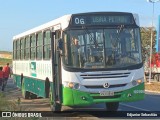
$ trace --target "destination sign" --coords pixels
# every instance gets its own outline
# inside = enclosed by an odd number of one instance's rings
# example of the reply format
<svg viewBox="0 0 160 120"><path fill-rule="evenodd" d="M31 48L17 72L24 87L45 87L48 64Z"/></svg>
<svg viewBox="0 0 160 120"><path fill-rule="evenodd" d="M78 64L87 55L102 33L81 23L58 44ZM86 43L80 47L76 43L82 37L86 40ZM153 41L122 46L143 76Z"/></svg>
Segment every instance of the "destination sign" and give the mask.
<svg viewBox="0 0 160 120"><path fill-rule="evenodd" d="M128 14L129 15L81 15L73 16L72 19L72 25L77 25L75 26L80 25L109 25L124 24L134 24L134 20L132 15Z"/></svg>

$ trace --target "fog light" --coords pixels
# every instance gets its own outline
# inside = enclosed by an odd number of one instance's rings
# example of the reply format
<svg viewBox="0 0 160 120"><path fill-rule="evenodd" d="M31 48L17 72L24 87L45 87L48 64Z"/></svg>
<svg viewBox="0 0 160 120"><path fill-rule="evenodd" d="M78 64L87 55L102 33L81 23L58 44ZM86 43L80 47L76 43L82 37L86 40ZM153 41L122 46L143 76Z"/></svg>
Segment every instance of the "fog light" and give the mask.
<svg viewBox="0 0 160 120"><path fill-rule="evenodd" d="M81 96L82 100L86 100L86 97L82 96L82 98Z"/></svg>
<svg viewBox="0 0 160 120"><path fill-rule="evenodd" d="M129 97L131 97L133 95L129 93L128 96Z"/></svg>

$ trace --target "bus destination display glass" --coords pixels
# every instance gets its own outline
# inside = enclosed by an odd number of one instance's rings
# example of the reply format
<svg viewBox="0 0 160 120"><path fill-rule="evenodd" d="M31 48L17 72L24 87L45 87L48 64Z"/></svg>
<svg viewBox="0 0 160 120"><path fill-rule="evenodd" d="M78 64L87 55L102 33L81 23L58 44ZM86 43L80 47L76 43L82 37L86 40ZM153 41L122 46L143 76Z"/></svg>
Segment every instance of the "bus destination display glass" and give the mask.
<svg viewBox="0 0 160 120"><path fill-rule="evenodd" d="M75 26L80 25L109 25L124 24L133 24L134 22L133 16L129 15L93 15L89 16L85 15L80 15L76 16L73 16L72 18L72 22L71 24Z"/></svg>

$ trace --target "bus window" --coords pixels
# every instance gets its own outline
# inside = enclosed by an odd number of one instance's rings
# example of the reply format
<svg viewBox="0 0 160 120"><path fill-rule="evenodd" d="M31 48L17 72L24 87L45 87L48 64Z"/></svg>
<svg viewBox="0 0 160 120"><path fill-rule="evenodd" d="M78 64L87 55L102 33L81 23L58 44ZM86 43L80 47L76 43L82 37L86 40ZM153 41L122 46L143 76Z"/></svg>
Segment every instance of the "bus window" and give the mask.
<svg viewBox="0 0 160 120"><path fill-rule="evenodd" d="M43 56L44 59L50 59L51 57L51 34L50 30L48 30L44 32L44 43Z"/></svg>
<svg viewBox="0 0 160 120"><path fill-rule="evenodd" d="M65 48L64 54L65 58L64 56L64 62L65 60L66 64L70 64L68 59L69 57L69 52L68 54L69 50L69 49L67 45L67 36L68 38L67 34L66 35L64 32L63 37L64 42L63 40L64 44L64 50Z"/></svg>
<svg viewBox="0 0 160 120"><path fill-rule="evenodd" d="M20 40L20 59L22 59L23 61L24 57L24 38Z"/></svg>
<svg viewBox="0 0 160 120"><path fill-rule="evenodd" d="M13 44L13 60L16 60L16 48L17 50L16 45L16 41L14 41Z"/></svg>
<svg viewBox="0 0 160 120"><path fill-rule="evenodd" d="M37 47L36 52L36 58L40 60L42 59L42 51L43 37L43 33L41 32L37 34L37 40L36 38L37 42L37 46L35 47Z"/></svg>
<svg viewBox="0 0 160 120"><path fill-rule="evenodd" d="M30 56L32 60L35 59L35 51L36 53L35 49L36 51L35 45L36 47L36 43L35 34L34 34L30 36L31 48L31 56Z"/></svg>
<svg viewBox="0 0 160 120"><path fill-rule="evenodd" d="M17 48L16 53L17 57L16 55L16 59L19 59L20 57L20 40L17 40L16 43Z"/></svg>
<svg viewBox="0 0 160 120"><path fill-rule="evenodd" d="M30 40L28 35L25 39L24 45L25 47L25 51L24 56L26 60L29 59L30 53Z"/></svg>

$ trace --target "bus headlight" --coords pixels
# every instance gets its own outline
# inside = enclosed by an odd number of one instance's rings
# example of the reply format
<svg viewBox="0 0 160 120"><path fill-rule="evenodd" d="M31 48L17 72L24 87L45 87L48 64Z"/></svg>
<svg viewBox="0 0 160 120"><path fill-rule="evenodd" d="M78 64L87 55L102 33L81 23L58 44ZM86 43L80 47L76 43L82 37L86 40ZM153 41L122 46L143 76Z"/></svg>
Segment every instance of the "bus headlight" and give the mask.
<svg viewBox="0 0 160 120"><path fill-rule="evenodd" d="M80 88L80 84L79 83L71 82L67 82L66 81L65 86L70 88L73 89L79 89Z"/></svg>
<svg viewBox="0 0 160 120"><path fill-rule="evenodd" d="M69 88L74 89L79 89L80 86L79 83L69 82L68 85Z"/></svg>
<svg viewBox="0 0 160 120"><path fill-rule="evenodd" d="M133 86L136 86L137 84L136 80L133 80L132 83Z"/></svg>
<svg viewBox="0 0 160 120"><path fill-rule="evenodd" d="M70 88L74 88L74 83L70 82L69 84L68 82L68 87Z"/></svg>
<svg viewBox="0 0 160 120"><path fill-rule="evenodd" d="M138 82L136 83L141 84L142 82L142 80L140 79L136 81Z"/></svg>
<svg viewBox="0 0 160 120"><path fill-rule="evenodd" d="M75 85L74 83L74 87L75 89L79 89L80 87L79 83L76 83Z"/></svg>
<svg viewBox="0 0 160 120"><path fill-rule="evenodd" d="M133 87L134 86L138 85L142 83L142 80L140 79L136 80L133 80L132 83Z"/></svg>

